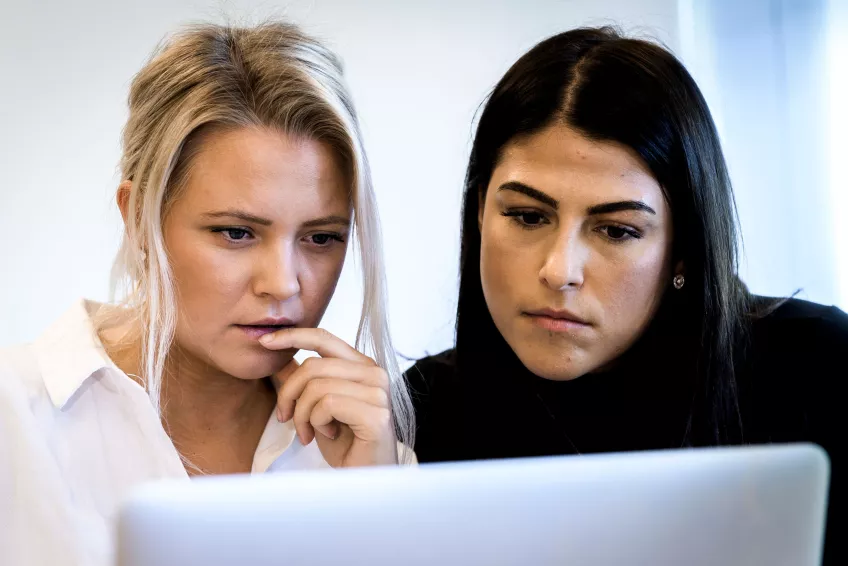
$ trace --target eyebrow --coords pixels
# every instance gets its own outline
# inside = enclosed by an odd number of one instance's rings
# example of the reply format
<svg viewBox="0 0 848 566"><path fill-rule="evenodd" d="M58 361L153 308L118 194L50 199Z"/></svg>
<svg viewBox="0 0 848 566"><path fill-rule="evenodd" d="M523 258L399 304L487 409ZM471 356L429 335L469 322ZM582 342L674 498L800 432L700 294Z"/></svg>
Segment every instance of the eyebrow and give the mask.
<svg viewBox="0 0 848 566"><path fill-rule="evenodd" d="M651 207L642 201L628 200L600 204L589 207L587 211L588 215L597 215L608 214L623 211L641 211L656 215L656 211ZM556 210L559 208L559 201L547 194L539 190L519 182L513 181L509 181L499 186L498 191L506 190L523 194L540 202Z"/></svg>
<svg viewBox="0 0 848 566"><path fill-rule="evenodd" d="M210 219L221 218L232 218L264 226L269 226L273 224L272 220L254 215L240 210L226 210L222 211L204 213L203 216ZM342 216L332 215L310 220L304 223L302 226L308 228L335 224L349 227L351 223L350 219Z"/></svg>
<svg viewBox="0 0 848 566"><path fill-rule="evenodd" d="M329 225L341 225L345 227L349 227L351 223L350 219L342 216L333 215L311 220L304 223L302 226L308 228Z"/></svg>
<svg viewBox="0 0 848 566"><path fill-rule="evenodd" d="M237 210L223 210L225 211L209 212L203 214L204 217L212 219L219 218L233 218L260 225L269 226L273 223L270 219L262 218L246 212Z"/></svg>
<svg viewBox="0 0 848 566"><path fill-rule="evenodd" d="M549 206L554 209L558 209L559 203L557 200L543 192L522 183L514 181L510 181L499 186L498 191L510 191L520 193L539 201Z"/></svg>
<svg viewBox="0 0 848 566"><path fill-rule="evenodd" d="M588 209L588 215L597 215L613 213L623 211L643 211L656 216L656 211L651 207L641 201L628 200L626 201L611 202L593 206Z"/></svg>

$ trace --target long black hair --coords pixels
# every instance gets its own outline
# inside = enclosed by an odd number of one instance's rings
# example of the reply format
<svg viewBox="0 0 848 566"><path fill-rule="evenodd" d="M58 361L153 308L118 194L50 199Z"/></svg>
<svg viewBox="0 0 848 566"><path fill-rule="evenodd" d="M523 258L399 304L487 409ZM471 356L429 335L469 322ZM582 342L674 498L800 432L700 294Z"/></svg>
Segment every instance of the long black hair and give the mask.
<svg viewBox="0 0 848 566"><path fill-rule="evenodd" d="M674 226L672 259L685 265L685 288L667 291L652 326L637 346L650 353L649 362L692 383L692 405L683 443L691 446L742 443L742 432L735 378L735 360L745 341L749 295L737 276L737 224L733 193L717 132L702 93L682 64L668 50L647 41L623 37L612 28L571 30L542 41L519 59L496 85L480 115L467 172L463 207L458 310L456 324L456 370L463 376L486 369L515 367L516 357L496 329L483 296L480 273L479 193L484 194L504 146L516 137L532 134L554 123L566 124L591 140L620 142L635 151L645 162L661 186L671 211Z"/></svg>

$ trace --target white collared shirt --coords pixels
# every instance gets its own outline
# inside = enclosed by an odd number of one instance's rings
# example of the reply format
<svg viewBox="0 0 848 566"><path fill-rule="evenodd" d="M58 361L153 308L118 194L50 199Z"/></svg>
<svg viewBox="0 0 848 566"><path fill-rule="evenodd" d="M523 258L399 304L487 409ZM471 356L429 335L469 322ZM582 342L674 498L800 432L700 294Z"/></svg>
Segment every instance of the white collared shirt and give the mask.
<svg viewBox="0 0 848 566"><path fill-rule="evenodd" d="M94 330L90 315L100 306L95 303L79 301L32 344L0 351L0 565L111 565L114 553L113 528L119 506L130 490L144 482L165 478L188 478L181 459L153 409L146 392L109 360ZM252 465L252 473L328 467L314 441L306 447L295 441L295 430L290 421L281 425L272 415L259 442Z"/></svg>

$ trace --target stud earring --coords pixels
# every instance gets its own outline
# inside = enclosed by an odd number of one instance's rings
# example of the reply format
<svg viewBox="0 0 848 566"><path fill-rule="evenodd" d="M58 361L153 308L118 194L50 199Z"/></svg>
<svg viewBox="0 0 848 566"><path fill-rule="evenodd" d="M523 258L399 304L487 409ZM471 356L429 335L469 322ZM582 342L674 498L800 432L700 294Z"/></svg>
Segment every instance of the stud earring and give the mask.
<svg viewBox="0 0 848 566"><path fill-rule="evenodd" d="M685 277L681 274L677 274L673 279L673 285L675 289L679 290L683 287L685 282Z"/></svg>

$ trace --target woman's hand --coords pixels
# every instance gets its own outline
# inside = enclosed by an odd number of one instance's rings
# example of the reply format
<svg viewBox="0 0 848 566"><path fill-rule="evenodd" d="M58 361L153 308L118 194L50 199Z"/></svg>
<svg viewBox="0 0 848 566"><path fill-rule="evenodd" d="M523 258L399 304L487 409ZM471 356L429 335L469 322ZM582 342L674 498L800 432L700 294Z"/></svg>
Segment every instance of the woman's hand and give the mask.
<svg viewBox="0 0 848 566"><path fill-rule="evenodd" d="M301 349L316 352L320 357L307 358L302 365L293 360L273 377L277 388L277 417L282 423L292 419L300 441L305 445L315 439L325 460L333 467L347 467L398 464L397 444L391 413L391 395L388 374L371 359L327 331L313 328L289 328L266 335L260 341L264 347L273 350Z"/></svg>

